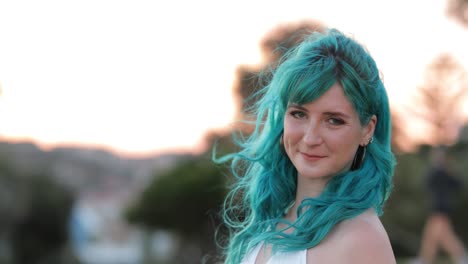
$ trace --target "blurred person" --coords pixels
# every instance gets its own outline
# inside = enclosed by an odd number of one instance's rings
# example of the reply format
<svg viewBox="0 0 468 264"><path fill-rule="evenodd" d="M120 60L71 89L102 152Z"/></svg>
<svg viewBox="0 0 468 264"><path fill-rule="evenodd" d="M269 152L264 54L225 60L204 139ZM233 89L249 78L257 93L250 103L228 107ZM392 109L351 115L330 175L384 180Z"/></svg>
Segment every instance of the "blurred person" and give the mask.
<svg viewBox="0 0 468 264"><path fill-rule="evenodd" d="M221 161L231 161L231 168L236 180L225 201L223 215L226 226L231 230L225 253L225 263L231 264L320 263L380 264L395 263L395 257L387 234L379 218L383 211L383 207L391 191L395 160L391 149L390 136L391 124L388 98L376 63L364 46L336 29L330 29L325 32L313 32L283 57L268 83L260 92L261 98L254 108L257 118L254 132L242 140L236 140L241 148L239 152L214 160Z"/></svg>
<svg viewBox="0 0 468 264"><path fill-rule="evenodd" d="M427 219L423 232L421 243L419 263L429 264L433 262L439 249L444 250L455 263L464 263L468 264L468 259L462 242L457 236L451 224L450 217L453 211L454 203L454 194L461 189L462 185L461 181L455 177L449 165L449 158L446 149L442 147L437 147L432 150L431 157L431 164L427 176L427 187L431 195L431 212Z"/></svg>

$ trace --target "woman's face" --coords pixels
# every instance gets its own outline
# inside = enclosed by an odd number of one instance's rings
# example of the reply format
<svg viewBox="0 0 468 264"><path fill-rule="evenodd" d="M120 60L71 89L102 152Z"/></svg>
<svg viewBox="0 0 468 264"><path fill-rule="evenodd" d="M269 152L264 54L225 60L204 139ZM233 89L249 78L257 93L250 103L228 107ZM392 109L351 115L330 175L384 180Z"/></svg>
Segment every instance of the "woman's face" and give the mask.
<svg viewBox="0 0 468 264"><path fill-rule="evenodd" d="M359 145L366 145L373 134L377 119L374 115L366 126L362 126L357 113L350 101L346 97L340 84L336 83L320 97L314 101L303 105L289 105L284 118L284 130L283 141L286 152L298 172L298 177L302 177L327 181L332 177L350 168L355 154Z"/></svg>

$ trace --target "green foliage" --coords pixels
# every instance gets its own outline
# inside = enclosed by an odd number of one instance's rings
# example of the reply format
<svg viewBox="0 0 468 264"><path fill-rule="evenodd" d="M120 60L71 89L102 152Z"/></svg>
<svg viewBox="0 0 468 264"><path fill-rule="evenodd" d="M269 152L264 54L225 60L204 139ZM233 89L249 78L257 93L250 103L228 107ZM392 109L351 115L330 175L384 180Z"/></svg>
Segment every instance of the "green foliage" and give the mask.
<svg viewBox="0 0 468 264"><path fill-rule="evenodd" d="M68 220L73 202L73 198L70 192L43 175L36 175L31 177L26 183L25 190L27 197L24 215L18 221L12 234L12 238L14 253L17 263L33 263L43 258L48 258L51 253L58 251L65 245L68 240Z"/></svg>
<svg viewBox="0 0 468 264"><path fill-rule="evenodd" d="M0 182L3 190L0 205L2 216L2 220L0 223L0 229L3 235L8 239L7 243L11 246L14 262L18 264L29 264L40 263L45 259L49 259L56 255L66 246L68 239L68 221L74 198L71 191L54 181L46 174L25 175L10 167L7 163L0 161ZM59 262L48 262L50 263L61 263Z"/></svg>
<svg viewBox="0 0 468 264"><path fill-rule="evenodd" d="M0 235L5 235L11 228L19 214L20 208L17 206L12 206L17 202L16 195L19 191L20 186L19 179L15 175L13 169L6 163L0 160L0 216Z"/></svg>
<svg viewBox="0 0 468 264"><path fill-rule="evenodd" d="M424 187L424 176L427 164L426 157L418 153L408 153L396 155L397 165L395 168L393 192L385 207L382 221L388 232L393 245L396 256L413 256L417 254L419 247L420 237L425 218L428 212L428 208L427 199Z"/></svg>
<svg viewBox="0 0 468 264"><path fill-rule="evenodd" d="M186 161L183 161L174 168L160 175L155 176L154 180L143 192L138 203L133 206L128 212L128 218L131 222L141 224L152 229L164 229L177 231L187 235L199 233L201 228L210 223L210 216L212 217L218 213L225 194L224 177L220 169L214 165L210 158L206 156L199 156Z"/></svg>

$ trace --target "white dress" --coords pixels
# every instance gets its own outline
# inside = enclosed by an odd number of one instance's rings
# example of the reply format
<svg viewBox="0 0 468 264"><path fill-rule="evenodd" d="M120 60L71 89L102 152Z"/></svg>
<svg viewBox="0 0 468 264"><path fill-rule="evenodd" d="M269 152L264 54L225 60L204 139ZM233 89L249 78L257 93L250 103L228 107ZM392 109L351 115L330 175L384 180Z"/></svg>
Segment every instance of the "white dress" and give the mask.
<svg viewBox="0 0 468 264"><path fill-rule="evenodd" d="M302 251L284 252L278 252L272 256L268 259L267 264L306 264L307 250L300 250ZM263 245L263 243L259 243L256 247L251 250L244 258L240 264L255 264L256 259L259 252Z"/></svg>

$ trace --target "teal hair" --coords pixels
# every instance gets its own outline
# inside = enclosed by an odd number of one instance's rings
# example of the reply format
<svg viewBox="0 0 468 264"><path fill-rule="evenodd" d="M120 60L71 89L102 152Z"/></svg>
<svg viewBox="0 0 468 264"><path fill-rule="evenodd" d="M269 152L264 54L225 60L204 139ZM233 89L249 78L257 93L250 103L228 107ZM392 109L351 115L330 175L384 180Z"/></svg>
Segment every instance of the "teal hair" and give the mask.
<svg viewBox="0 0 468 264"><path fill-rule="evenodd" d="M391 193L393 172L395 162L391 147L391 122L388 98L377 67L373 59L362 45L334 28L324 33L314 32L296 47L287 53L274 71L270 81L261 91L261 98L254 107L256 117L255 130L247 137L235 140L242 149L238 152L221 158L217 161L231 161L231 170L236 179L225 201L223 215L224 221L230 231L228 244L225 249L226 264L240 263L245 254L261 241L273 244L273 250L288 251L301 250L317 246L337 223L354 217L373 207L380 216L383 212L383 205ZM283 129L285 110L290 103L305 104L318 98L336 82L340 83L347 97L356 109L362 124L367 124L373 115L378 116L373 143L368 145L364 163L358 170L348 171L336 176L329 181L319 197L303 199L298 209L296 222L291 223L283 220L284 211L295 199L297 180L297 171L279 144ZM294 232L288 233L275 229L279 222L293 228Z"/></svg>

